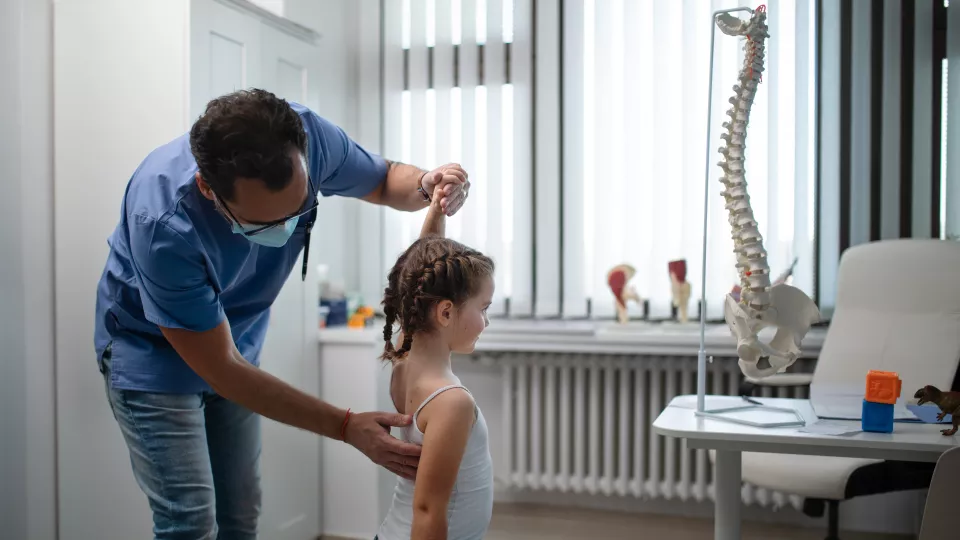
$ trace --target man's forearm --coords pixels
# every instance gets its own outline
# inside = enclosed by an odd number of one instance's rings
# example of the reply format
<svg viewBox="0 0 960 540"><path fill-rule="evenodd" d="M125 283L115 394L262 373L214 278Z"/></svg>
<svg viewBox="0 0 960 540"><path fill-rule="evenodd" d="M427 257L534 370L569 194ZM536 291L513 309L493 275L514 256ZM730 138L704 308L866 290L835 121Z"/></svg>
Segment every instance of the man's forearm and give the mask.
<svg viewBox="0 0 960 540"><path fill-rule="evenodd" d="M380 204L402 211L416 211L424 208L429 204L418 190L421 179L427 171L414 166L398 162L387 160L387 175L380 194Z"/></svg>
<svg viewBox="0 0 960 540"><path fill-rule="evenodd" d="M250 364L235 350L233 359L229 361L218 376L212 377L211 385L218 394L265 417L327 437L340 440L340 427L347 412L299 390L270 374Z"/></svg>

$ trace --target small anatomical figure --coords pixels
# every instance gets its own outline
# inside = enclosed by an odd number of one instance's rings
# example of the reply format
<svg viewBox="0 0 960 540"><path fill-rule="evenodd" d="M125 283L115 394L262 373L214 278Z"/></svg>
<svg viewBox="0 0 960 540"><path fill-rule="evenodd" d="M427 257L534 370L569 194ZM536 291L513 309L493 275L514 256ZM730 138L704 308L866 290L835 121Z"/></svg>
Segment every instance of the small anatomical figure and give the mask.
<svg viewBox="0 0 960 540"><path fill-rule="evenodd" d="M635 268L627 264L622 264L616 266L609 271L607 275L607 280L615 299L615 305L618 321L622 324L627 323L629 319L627 308L627 301L632 300L640 304L642 301L635 289L629 282L635 274Z"/></svg>
<svg viewBox="0 0 960 540"><path fill-rule="evenodd" d="M686 260L676 260L668 263L668 267L671 281L673 306L678 309L678 321L685 324L688 320L688 305L691 294L691 286L686 280Z"/></svg>

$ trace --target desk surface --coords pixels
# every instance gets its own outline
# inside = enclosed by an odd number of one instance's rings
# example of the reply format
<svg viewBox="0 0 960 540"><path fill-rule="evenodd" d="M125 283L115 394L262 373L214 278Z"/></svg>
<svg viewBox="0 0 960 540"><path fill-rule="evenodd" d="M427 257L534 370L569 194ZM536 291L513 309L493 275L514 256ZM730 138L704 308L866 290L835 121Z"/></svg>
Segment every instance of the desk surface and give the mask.
<svg viewBox="0 0 960 540"><path fill-rule="evenodd" d="M880 459L935 462L943 452L960 444L960 432L953 436L944 436L939 431L951 426L947 425L895 422L893 434L860 432L850 435L829 435L801 432L796 428L760 428L696 416L696 395L674 397L653 424L654 431L661 435L685 439L689 448L815 455ZM765 404L796 409L809 425L818 420L808 400L773 398L754 398ZM740 398L728 396L706 396L706 410L742 405L746 404ZM851 431L860 429L860 421L849 421ZM841 422L830 420L831 425Z"/></svg>

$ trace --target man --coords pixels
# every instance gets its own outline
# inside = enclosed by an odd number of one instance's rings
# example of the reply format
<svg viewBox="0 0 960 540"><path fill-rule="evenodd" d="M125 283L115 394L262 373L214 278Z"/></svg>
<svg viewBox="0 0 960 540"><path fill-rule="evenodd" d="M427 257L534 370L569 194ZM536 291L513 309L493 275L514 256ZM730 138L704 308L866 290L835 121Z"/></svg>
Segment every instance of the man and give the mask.
<svg viewBox="0 0 960 540"><path fill-rule="evenodd" d="M151 152L128 181L119 225L109 240L110 253L98 287L95 339L99 369L104 374L108 400L129 449L134 474L152 507L156 539L190 538L255 539L259 512L260 415L353 445L378 465L412 479L419 459L419 448L391 437L388 426L409 425L410 417L384 413L349 413L298 390L257 368L271 306L309 239L320 195L353 197L400 210L415 211L429 204L430 195L440 198L445 214L454 215L468 196L467 174L456 164L428 172L367 153L339 128L299 104L290 104L263 90L236 92L213 100L190 132Z"/></svg>

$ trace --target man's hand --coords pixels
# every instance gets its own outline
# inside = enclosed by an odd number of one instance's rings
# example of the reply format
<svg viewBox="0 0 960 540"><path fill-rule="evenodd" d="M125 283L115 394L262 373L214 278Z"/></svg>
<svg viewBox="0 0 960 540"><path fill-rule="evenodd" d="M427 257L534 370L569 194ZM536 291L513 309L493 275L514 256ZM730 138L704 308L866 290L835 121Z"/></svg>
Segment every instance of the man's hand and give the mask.
<svg viewBox="0 0 960 540"><path fill-rule="evenodd" d="M459 164L449 163L425 174L422 180L422 188L434 198L440 197L439 204L445 215L452 216L460 209L468 197L470 185L467 173Z"/></svg>
<svg viewBox="0 0 960 540"><path fill-rule="evenodd" d="M410 425L413 417L396 413L369 412L351 414L345 432L345 442L358 449L372 461L398 475L411 480L415 479L421 448L417 445L401 441L391 435L388 429L392 426L401 427Z"/></svg>

